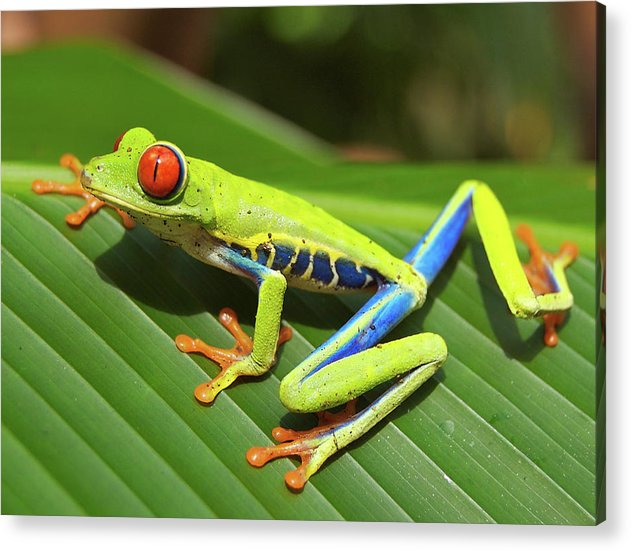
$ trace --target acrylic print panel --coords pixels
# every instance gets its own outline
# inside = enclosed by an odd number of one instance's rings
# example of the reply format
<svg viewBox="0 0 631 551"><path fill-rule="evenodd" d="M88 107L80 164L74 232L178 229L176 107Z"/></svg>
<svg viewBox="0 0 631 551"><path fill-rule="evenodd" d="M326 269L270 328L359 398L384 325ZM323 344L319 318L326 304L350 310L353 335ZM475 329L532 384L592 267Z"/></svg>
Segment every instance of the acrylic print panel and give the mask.
<svg viewBox="0 0 631 551"><path fill-rule="evenodd" d="M8 514L593 525L604 519L602 406L605 351L604 141L602 132L604 7L590 3L554 3L3 12L2 148L2 513ZM529 226L543 248L556 254L573 242L579 254L565 273L574 304L559 324L557 346L547 346L554 319L514 319L505 300L521 305L525 279L493 201L472 185L447 206L461 181L486 181L506 210L510 232ZM284 477L301 463L285 456L256 469L245 458L249 448L274 445L271 435L289 438L316 425L316 414L288 411L325 409L358 394L359 423L351 426L338 406L324 418L340 430L315 436L334 452L307 481L286 485ZM257 369L272 357L284 277L292 284L285 295L281 319L294 335L280 347L276 366L259 377L241 377L205 407L204 386L220 369L202 354L181 353L198 342L174 339L183 333L228 350L239 340L233 355L246 357L253 334ZM140 224L128 231L110 208L89 214L77 228L65 221L84 204L80 196L33 193L33 180L73 182L73 174L57 162L68 151L87 164L83 183L98 193L96 181L110 185L109 204L122 196ZM562 259L529 275L536 294L559 293L547 299L532 297L525 315L550 300L569 305ZM359 311L362 323L340 331L333 350L321 352L309 377L283 379ZM256 283L199 261L180 247L168 247L154 233L235 271L249 273ZM149 132L128 132L111 152L117 137L133 127L145 127L166 144L157 152ZM396 407L400 391L402 403L382 419L370 418L372 404ZM236 312L245 335L220 311L227 306ZM528 247L517 240L519 259L528 263ZM363 435L365 418L377 424ZM465 224L472 207L478 220Z"/></svg>

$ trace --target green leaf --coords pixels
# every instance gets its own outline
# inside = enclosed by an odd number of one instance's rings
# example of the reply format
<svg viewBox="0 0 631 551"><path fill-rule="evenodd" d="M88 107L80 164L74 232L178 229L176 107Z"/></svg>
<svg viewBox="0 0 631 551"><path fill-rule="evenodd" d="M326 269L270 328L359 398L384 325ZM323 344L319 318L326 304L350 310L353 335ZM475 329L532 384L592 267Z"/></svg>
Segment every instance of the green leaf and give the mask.
<svg viewBox="0 0 631 551"><path fill-rule="evenodd" d="M510 164L368 165L341 163L327 147L271 115L157 61L109 46L74 44L3 56L2 339L2 510L4 514L104 515L446 522L594 524L595 520L595 466L594 173L592 165L538 166ZM462 179L483 178L495 189L514 223L529 222L547 246L554 248L567 238L577 242L582 254L568 274L576 301L555 349L544 348L540 323L512 320L495 285L473 224L432 287L426 305L397 328L394 337L423 330L443 335L451 356L439 373L374 430L327 463L299 495L286 490L282 477L293 461L279 460L259 470L248 466L243 455L250 446L268 443L271 429L280 423L301 428L313 423L312 417L287 414L278 398L279 380L347 319L366 297L319 295L290 290L283 315L296 334L283 348L278 366L268 376L234 385L207 409L193 400L192 389L218 371L208 360L179 353L172 340L179 333L193 334L219 346L231 346L230 337L216 319L220 307L233 306L251 332L257 293L247 282L195 261L180 250L167 247L141 227L127 233L112 213L99 213L77 231L64 224L64 215L80 206L78 198L33 195L29 183L36 178L70 178L53 163L62 152L71 151L83 159L108 151L122 130L141 124L178 144L189 155L210 159L230 170L294 192L322 206L401 256L414 244Z"/></svg>

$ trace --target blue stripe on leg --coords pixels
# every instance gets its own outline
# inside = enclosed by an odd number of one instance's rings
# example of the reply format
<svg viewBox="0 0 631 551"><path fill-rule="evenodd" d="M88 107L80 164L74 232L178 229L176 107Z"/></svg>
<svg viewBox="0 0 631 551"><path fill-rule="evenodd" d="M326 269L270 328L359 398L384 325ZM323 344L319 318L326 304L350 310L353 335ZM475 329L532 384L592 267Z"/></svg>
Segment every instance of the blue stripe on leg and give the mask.
<svg viewBox="0 0 631 551"><path fill-rule="evenodd" d="M375 345L393 328L417 306L417 299L415 294L396 285L384 285L373 296L341 329L313 352L310 356L325 356L320 364L309 372L305 379L318 371L327 365L340 359L367 349ZM329 349L334 351L327 356Z"/></svg>
<svg viewBox="0 0 631 551"><path fill-rule="evenodd" d="M446 206L429 229L404 258L405 261L409 263L424 276L428 284L433 281L453 251L471 214L472 205L471 200L474 188L472 188L448 218L445 214Z"/></svg>

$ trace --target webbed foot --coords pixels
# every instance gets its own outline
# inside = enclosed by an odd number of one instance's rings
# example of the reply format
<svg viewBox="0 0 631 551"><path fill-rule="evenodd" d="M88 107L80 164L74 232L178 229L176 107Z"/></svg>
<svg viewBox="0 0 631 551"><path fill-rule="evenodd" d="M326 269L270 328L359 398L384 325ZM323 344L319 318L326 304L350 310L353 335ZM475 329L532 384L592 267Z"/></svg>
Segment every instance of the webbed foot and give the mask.
<svg viewBox="0 0 631 551"><path fill-rule="evenodd" d="M252 466L261 467L270 461L279 457L298 456L302 463L294 470L287 472L285 476L286 486L295 491L301 491L309 478L320 468L323 463L341 447L337 440L336 434L339 429L353 419L356 414L356 400L351 400L342 411L335 413L326 411L317 413L318 419L318 425L312 429L299 431L277 427L272 430L272 437L280 443L276 445L250 448L246 455L246 459Z"/></svg>
<svg viewBox="0 0 631 551"><path fill-rule="evenodd" d="M130 218L128 214L117 208L113 207L98 199L87 191L81 186L80 179L81 172L83 167L80 161L74 155L68 154L64 154L60 159L59 164L63 167L68 168L75 175L75 180L69 184L48 180L35 180L32 184L32 190L37 194L54 193L65 195L74 195L83 197L85 201L84 205L76 211L67 215L65 218L67 224L73 227L80 227L90 215L95 213L105 206L115 209L121 218L123 225L126 229L130 229L135 226L135 222Z"/></svg>
<svg viewBox="0 0 631 551"><path fill-rule="evenodd" d="M219 392L229 386L240 375L255 375L259 374L249 360L253 347L253 342L250 336L245 333L238 322L237 314L231 308L223 308L219 314L219 321L231 334L235 339L235 344L230 350L211 346L199 339L184 335L179 335L175 338L175 342L180 351L187 353L200 353L219 365L221 369L220 373L209 382L201 384L193 391L197 400L203 403L211 403ZM292 329L283 325L280 330L277 347L292 339Z"/></svg>
<svg viewBox="0 0 631 551"><path fill-rule="evenodd" d="M536 239L532 230L528 225L522 224L516 228L516 234L528 247L530 254L530 261L523 265L526 276L536 296L548 293L553 293L558 290L552 269L553 263L560 262L565 269L578 257L578 247L573 242L564 242L561 246L558 253L554 254L543 250ZM543 315L544 331L544 344L552 347L557 345L559 339L556 328L562 324L565 318L566 312L551 312Z"/></svg>

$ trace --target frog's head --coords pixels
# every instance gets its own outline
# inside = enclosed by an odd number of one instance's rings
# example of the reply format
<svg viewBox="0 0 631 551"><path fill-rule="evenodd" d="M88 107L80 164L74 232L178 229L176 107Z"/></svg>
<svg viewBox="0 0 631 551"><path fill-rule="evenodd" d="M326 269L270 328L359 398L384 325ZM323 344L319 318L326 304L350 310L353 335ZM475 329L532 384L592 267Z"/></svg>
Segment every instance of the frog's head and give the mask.
<svg viewBox="0 0 631 551"><path fill-rule="evenodd" d="M181 220L200 221L200 200L208 195L202 179L193 184L189 175L191 160L186 158L180 149L172 143L157 140L152 133L143 128L134 128L121 135L116 141L112 153L93 158L85 165L81 177L81 183L84 188L98 198L113 206L117 207L143 222L154 220Z"/></svg>

